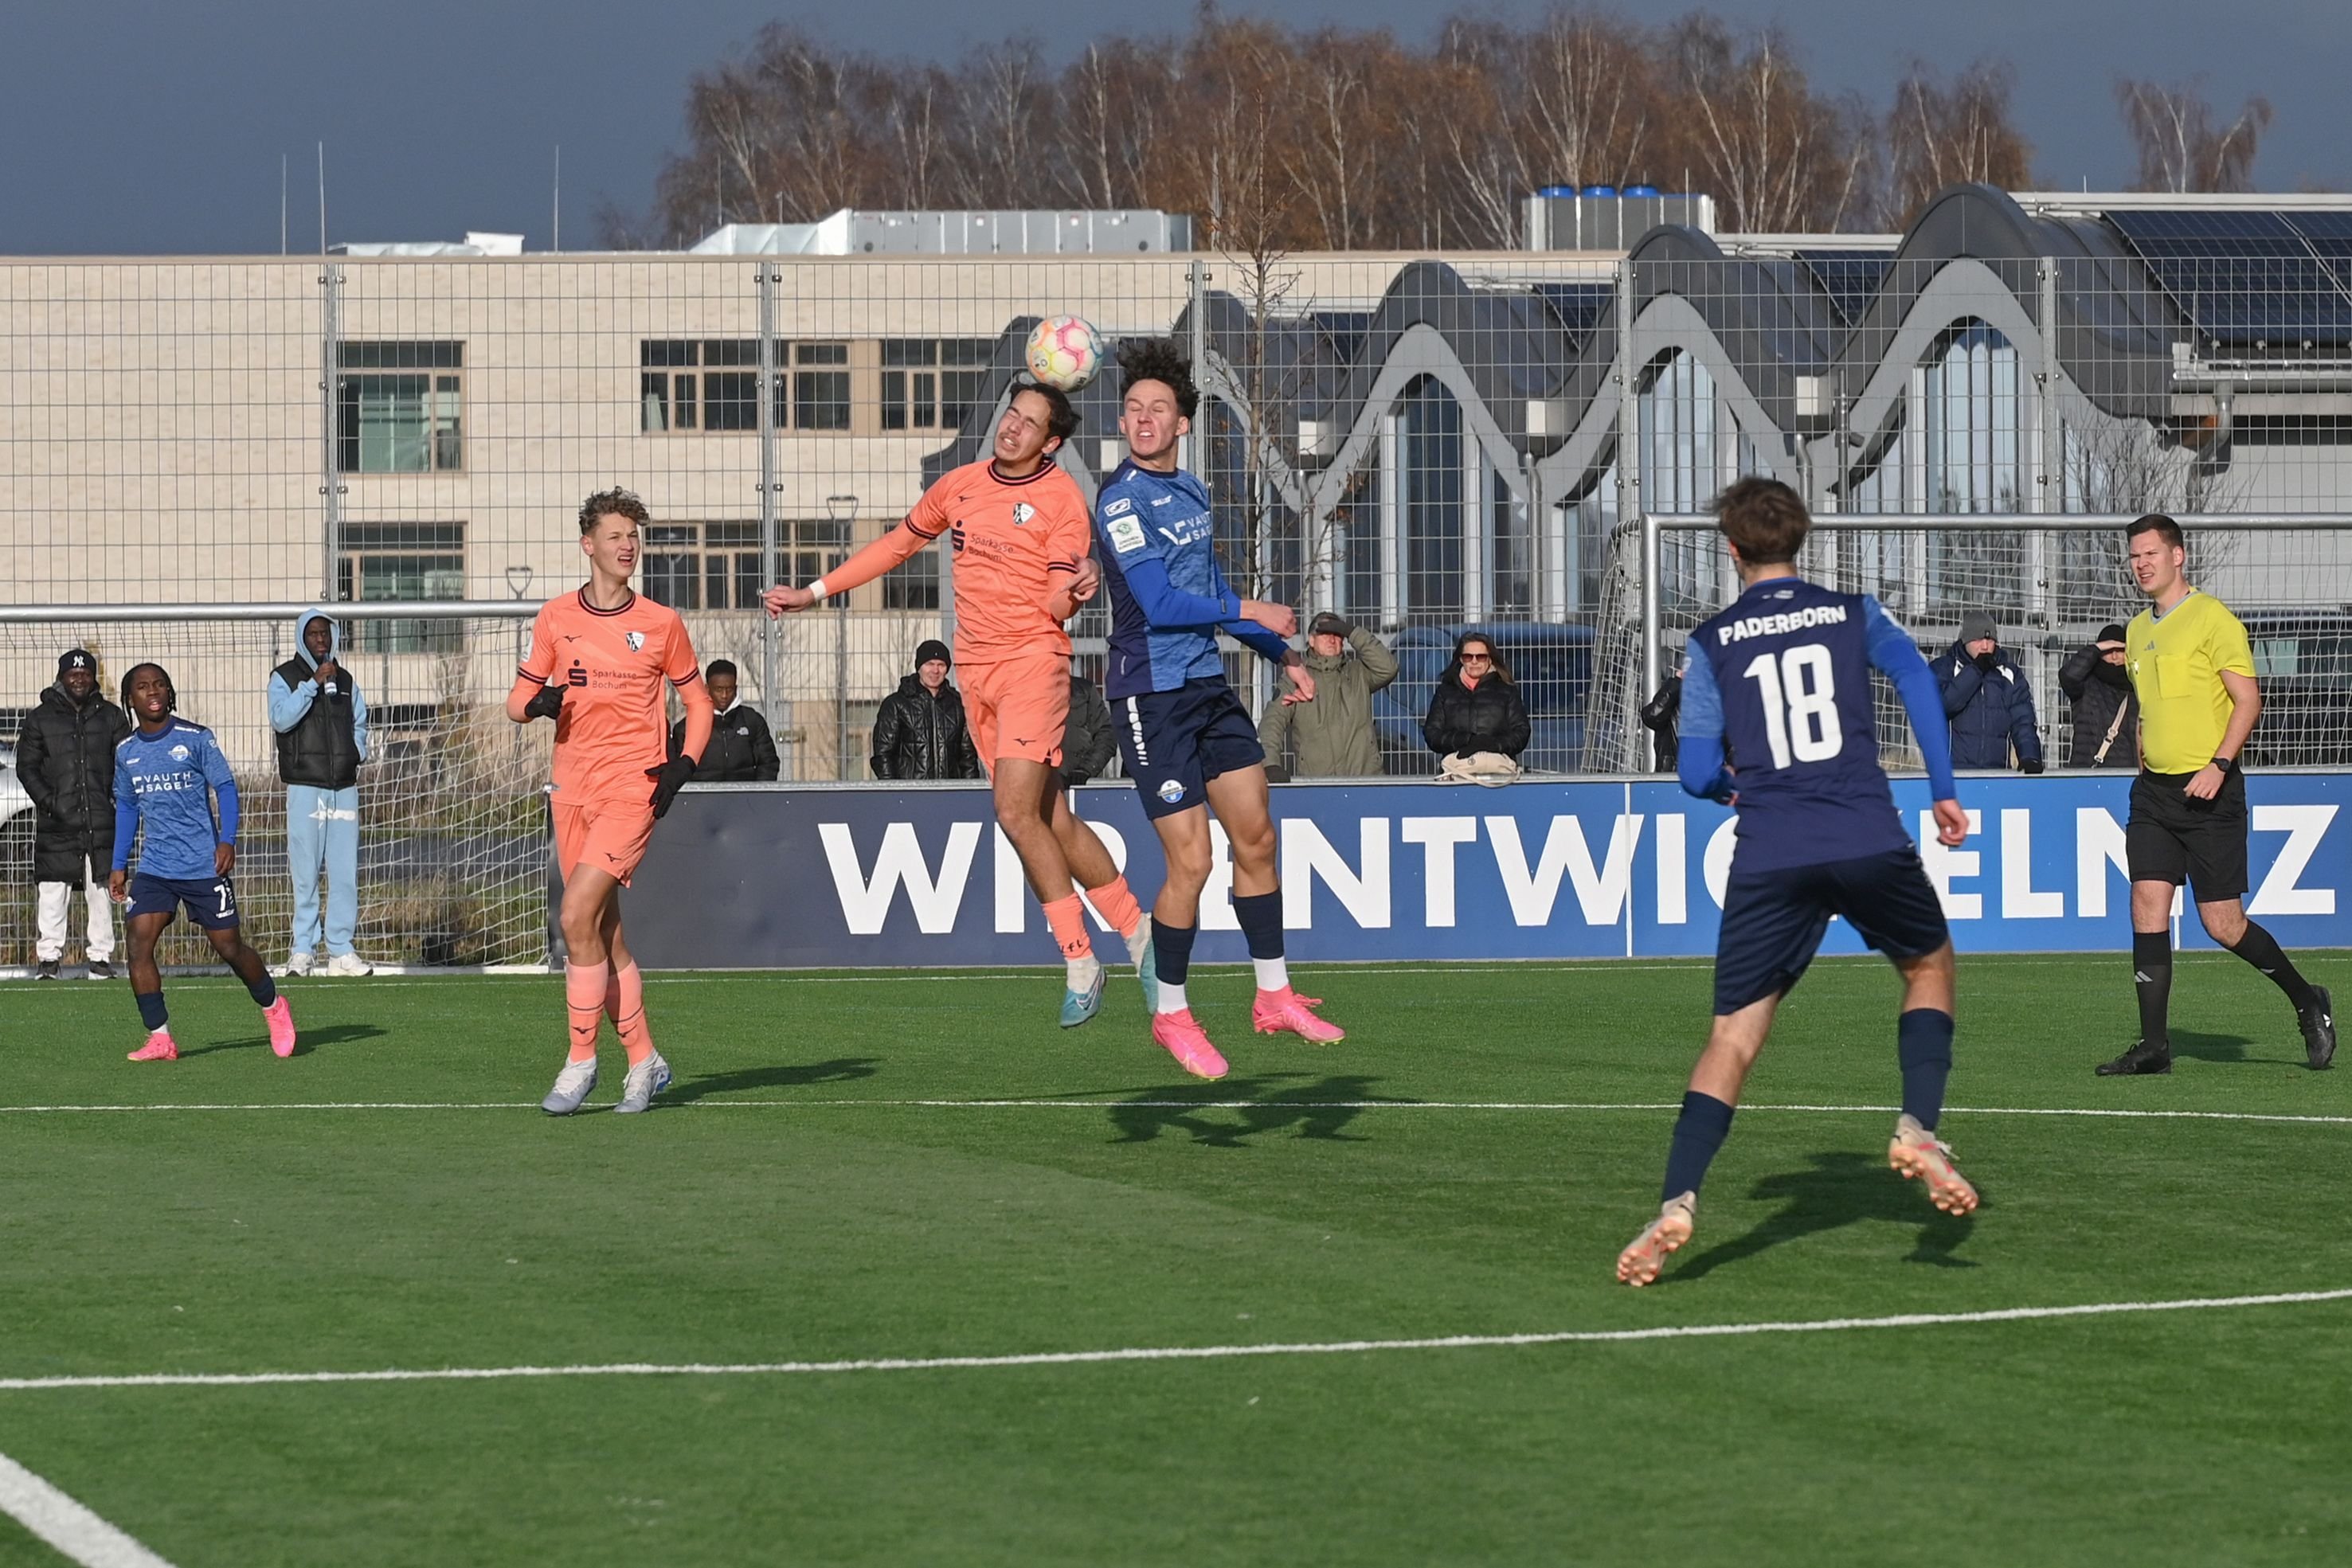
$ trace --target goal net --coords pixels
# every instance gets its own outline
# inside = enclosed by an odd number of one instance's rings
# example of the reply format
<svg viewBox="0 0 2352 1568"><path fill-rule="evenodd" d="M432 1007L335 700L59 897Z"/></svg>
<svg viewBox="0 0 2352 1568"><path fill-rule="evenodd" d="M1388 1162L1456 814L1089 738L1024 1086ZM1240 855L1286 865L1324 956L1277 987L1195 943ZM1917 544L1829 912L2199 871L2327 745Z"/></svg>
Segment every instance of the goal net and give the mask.
<svg viewBox="0 0 2352 1568"><path fill-rule="evenodd" d="M374 604L342 624L342 658L369 706L369 758L362 768L357 951L370 960L392 966L471 966L540 962L546 956L550 832L545 794L553 727L509 723L501 706L530 635L529 604L511 616L386 615ZM55 678L57 655L78 646L98 655L102 695L119 702L121 678L134 664L154 661L172 675L182 716L214 730L236 773L242 811L236 876L246 938L275 967L288 956L293 919L284 802L265 694L271 671L296 653L293 614L247 618L133 618L111 610L103 618L0 621L0 690L10 694L0 739L13 753L24 716ZM35 938L34 811L12 769L0 785L0 965L32 963ZM203 935L181 921L170 927L159 956L165 965L212 963ZM84 930L78 897L68 924L68 960L79 959Z"/></svg>

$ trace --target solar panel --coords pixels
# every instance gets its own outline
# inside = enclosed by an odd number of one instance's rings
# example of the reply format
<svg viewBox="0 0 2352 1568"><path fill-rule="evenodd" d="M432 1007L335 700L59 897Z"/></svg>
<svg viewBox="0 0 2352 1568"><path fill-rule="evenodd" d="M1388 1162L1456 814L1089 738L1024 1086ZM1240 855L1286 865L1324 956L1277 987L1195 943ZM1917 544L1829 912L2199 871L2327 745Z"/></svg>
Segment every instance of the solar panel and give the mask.
<svg viewBox="0 0 2352 1568"><path fill-rule="evenodd" d="M2336 347L2352 343L2352 296L2304 233L2276 211L2110 211L2105 217L2142 258L2159 285L2180 304L2201 334L2223 346L2293 348L2304 342Z"/></svg>
<svg viewBox="0 0 2352 1568"><path fill-rule="evenodd" d="M2352 288L2352 212L2296 212L2284 214L2287 222L2297 230L2331 272L2339 287Z"/></svg>
<svg viewBox="0 0 2352 1568"><path fill-rule="evenodd" d="M1546 302L1579 347L1589 337L1614 299L1614 285L1607 283L1561 283L1539 282L1532 285L1532 292Z"/></svg>
<svg viewBox="0 0 2352 1568"><path fill-rule="evenodd" d="M1833 308L1844 322L1850 326L1859 319L1893 266L1894 255L1888 251L1847 249L1804 249L1793 254L1829 296Z"/></svg>

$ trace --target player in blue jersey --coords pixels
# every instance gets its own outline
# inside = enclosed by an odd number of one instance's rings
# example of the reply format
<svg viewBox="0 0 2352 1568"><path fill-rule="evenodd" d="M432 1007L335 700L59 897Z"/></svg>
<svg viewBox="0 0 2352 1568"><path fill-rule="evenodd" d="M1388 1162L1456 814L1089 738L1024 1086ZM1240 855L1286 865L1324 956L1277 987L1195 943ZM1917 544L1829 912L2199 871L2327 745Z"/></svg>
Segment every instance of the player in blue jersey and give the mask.
<svg viewBox="0 0 2352 1568"><path fill-rule="evenodd" d="M117 747L115 764L116 834L110 892L115 902L127 904L131 984L149 1040L129 1054L131 1061L173 1061L178 1054L168 1024L155 949L163 930L184 907L263 1010L273 1051L281 1058L293 1054L297 1033L287 999L278 994L259 954L243 941L232 879L240 802L231 770L210 729L175 716L176 694L168 674L156 664L142 663L125 674L122 702L137 727ZM139 851L136 873L129 871L135 841Z"/></svg>
<svg viewBox="0 0 2352 1568"><path fill-rule="evenodd" d="M1312 1011L1320 1001L1296 994L1287 978L1275 831L1257 728L1225 678L1216 640L1221 630L1287 669L1294 688L1285 701L1312 700L1313 676L1285 640L1297 630L1291 608L1238 597L1226 583L1213 555L1214 517L1204 486L1177 465L1177 452L1199 401L1186 361L1168 340L1129 340L1118 350L1124 383L1121 424L1129 455L1097 493L1095 526L1111 614L1105 685L1125 763L1162 844L1168 872L1150 917L1158 980L1152 1035L1192 1074L1211 1080L1223 1076L1228 1067L1190 1010L1186 989L1201 897L1212 867L1211 810L1227 832L1234 861L1232 904L1257 975L1253 1025L1259 1033L1292 1032L1318 1044L1344 1039L1344 1031Z"/></svg>
<svg viewBox="0 0 2352 1568"><path fill-rule="evenodd" d="M1902 699L1929 776L1937 838L1949 847L1963 841L1969 821L1957 801L1938 685L1918 648L1872 597L1833 591L1804 581L1793 566L1811 521L1798 495L1779 481L1748 477L1727 488L1714 508L1744 590L1732 605L1691 633L1684 675L1677 773L1687 793L1734 804L1738 821L1718 941L1712 1033L1689 1081L1668 1156L1661 1212L1620 1255L1618 1279L1643 1286L1692 1235L1696 1195L1782 998L1806 972L1832 915L1842 916L1901 973L1904 994L1896 1031L1903 1107L1888 1150L1891 1166L1922 1181L1934 1205L1955 1215L1972 1211L1978 1197L1935 1134L1952 1058L1955 963L1945 917L1881 769L1869 673L1885 673Z"/></svg>

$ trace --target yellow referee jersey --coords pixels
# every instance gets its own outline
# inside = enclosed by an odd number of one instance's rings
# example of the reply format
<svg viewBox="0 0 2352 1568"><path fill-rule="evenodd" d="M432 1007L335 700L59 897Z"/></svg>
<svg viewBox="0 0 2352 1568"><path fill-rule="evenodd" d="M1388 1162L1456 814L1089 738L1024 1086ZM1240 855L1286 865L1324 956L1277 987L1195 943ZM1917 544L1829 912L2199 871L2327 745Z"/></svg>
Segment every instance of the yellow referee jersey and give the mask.
<svg viewBox="0 0 2352 1568"><path fill-rule="evenodd" d="M2126 628L2126 668L2140 708L2142 767L2154 773L2186 775L2210 764L2223 739L2234 706L2220 676L2226 671L2252 677L2255 673L2248 635L2241 622L2216 599L2195 590L2160 618L2143 608Z"/></svg>

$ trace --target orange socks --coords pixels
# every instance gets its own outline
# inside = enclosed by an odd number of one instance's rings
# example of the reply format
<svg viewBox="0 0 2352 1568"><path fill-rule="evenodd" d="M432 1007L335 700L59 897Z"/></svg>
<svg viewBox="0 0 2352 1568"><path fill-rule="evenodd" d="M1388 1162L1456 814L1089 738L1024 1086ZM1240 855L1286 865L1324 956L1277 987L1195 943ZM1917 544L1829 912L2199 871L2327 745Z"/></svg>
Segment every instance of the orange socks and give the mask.
<svg viewBox="0 0 2352 1568"><path fill-rule="evenodd" d="M614 973L613 986L608 994L615 1024L631 1066L640 1062L654 1051L654 1046L645 1012L643 979L639 967L634 961Z"/></svg>
<svg viewBox="0 0 2352 1568"><path fill-rule="evenodd" d="M1086 896L1098 913L1124 937L1132 936L1143 917L1140 908L1123 876L1117 876L1108 883L1087 891Z"/></svg>
<svg viewBox="0 0 2352 1568"><path fill-rule="evenodd" d="M610 964L604 962L590 964L568 962L564 972L570 1036L569 1060L575 1062L592 1060L595 1054L599 1026L610 974Z"/></svg>
<svg viewBox="0 0 2352 1568"><path fill-rule="evenodd" d="M1086 930L1084 904L1076 892L1043 905L1044 911L1054 936L1066 960L1075 961L1092 956L1091 941Z"/></svg>

